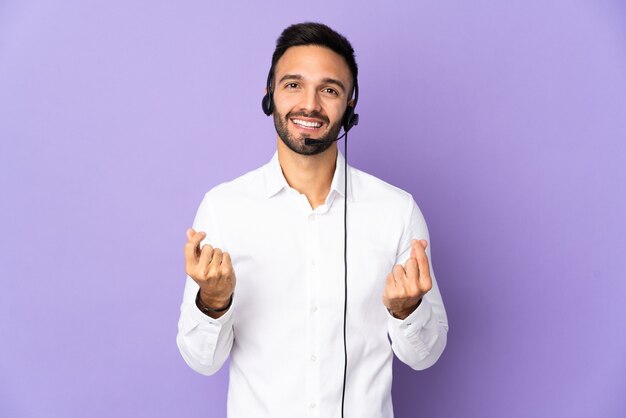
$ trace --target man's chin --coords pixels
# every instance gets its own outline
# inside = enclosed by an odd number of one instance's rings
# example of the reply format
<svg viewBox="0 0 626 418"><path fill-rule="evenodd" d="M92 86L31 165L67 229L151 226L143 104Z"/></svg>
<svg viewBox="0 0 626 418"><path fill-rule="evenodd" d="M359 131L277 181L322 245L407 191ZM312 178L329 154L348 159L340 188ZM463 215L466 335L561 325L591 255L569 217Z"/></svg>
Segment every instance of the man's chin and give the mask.
<svg viewBox="0 0 626 418"><path fill-rule="evenodd" d="M332 142L326 143L326 142L318 144L306 145L304 140L312 138L307 138L301 137L297 139L290 138L287 140L281 137L282 142L291 150L296 153L302 155L314 155L319 154L327 150L332 144Z"/></svg>
<svg viewBox="0 0 626 418"><path fill-rule="evenodd" d="M292 151L301 155L314 155L322 153L331 147L334 142L324 142L317 144L306 145L304 140L309 139L323 141L327 141L333 134L337 134L339 130L339 126L334 130L330 128L325 129L324 132L312 134L298 130L296 133L295 131L289 127L289 123L280 123L280 119L275 117L274 119L276 130L282 142Z"/></svg>

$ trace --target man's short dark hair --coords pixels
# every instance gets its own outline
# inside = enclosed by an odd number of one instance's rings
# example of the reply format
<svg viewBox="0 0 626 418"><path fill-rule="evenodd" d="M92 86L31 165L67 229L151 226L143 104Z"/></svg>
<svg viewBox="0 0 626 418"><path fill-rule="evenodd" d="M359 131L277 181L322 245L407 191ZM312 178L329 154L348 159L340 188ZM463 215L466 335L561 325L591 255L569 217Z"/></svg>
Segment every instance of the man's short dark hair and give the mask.
<svg viewBox="0 0 626 418"><path fill-rule="evenodd" d="M358 69L353 48L347 38L332 29L326 25L320 23L308 22L290 25L282 32L276 43L276 47L272 57L272 73L278 61L288 48L296 46L315 45L325 47L333 51L344 58L353 76L353 87L357 80Z"/></svg>

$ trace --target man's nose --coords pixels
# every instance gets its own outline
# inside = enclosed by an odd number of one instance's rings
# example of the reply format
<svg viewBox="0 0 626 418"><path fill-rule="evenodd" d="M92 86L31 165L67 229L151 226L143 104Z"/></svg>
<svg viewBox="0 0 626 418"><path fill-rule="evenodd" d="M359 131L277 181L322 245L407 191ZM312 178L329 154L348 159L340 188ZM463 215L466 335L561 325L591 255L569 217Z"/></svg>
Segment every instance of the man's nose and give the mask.
<svg viewBox="0 0 626 418"><path fill-rule="evenodd" d="M309 112L313 112L313 111L317 112L321 111L321 104L319 99L318 91L312 88L310 89L306 89L303 95L303 98L301 104L301 108Z"/></svg>

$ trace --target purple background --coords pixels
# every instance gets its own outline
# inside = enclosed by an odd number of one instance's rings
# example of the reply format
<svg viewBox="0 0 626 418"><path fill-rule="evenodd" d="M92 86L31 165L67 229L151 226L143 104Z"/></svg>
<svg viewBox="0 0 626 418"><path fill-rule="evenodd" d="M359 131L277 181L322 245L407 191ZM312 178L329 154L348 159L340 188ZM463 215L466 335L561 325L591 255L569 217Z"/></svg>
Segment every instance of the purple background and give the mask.
<svg viewBox="0 0 626 418"><path fill-rule="evenodd" d="M550 1L306 2L42 1L0 1L0 258L0 417L222 417L225 413L227 369L208 379L186 367L176 348L175 333L184 281L182 246L200 200L209 188L268 162L275 148L274 124L261 113L260 101L275 39L287 24L308 20L324 21L349 37L356 49L360 68L360 125L351 132L349 163L411 192L424 212L431 231L434 265L450 320L449 344L438 364L421 373L395 362L394 398L397 417L626 417L625 248L626 244L626 6L621 1Z"/></svg>

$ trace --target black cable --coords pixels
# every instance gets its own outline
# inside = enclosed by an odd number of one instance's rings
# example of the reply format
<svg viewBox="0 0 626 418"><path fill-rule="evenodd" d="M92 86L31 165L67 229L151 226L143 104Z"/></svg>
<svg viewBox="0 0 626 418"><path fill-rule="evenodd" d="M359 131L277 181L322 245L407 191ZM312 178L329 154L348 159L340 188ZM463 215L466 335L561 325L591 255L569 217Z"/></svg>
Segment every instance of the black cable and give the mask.
<svg viewBox="0 0 626 418"><path fill-rule="evenodd" d="M347 301L347 199L348 195L347 184L347 178L348 174L347 169L347 131L344 138L344 152L345 156L344 161L344 312L343 331L344 353L344 363L343 382L341 406L341 417L344 418L344 405L346 384L347 368L347 355L346 332Z"/></svg>

